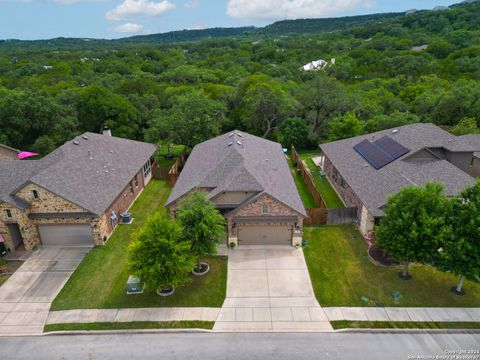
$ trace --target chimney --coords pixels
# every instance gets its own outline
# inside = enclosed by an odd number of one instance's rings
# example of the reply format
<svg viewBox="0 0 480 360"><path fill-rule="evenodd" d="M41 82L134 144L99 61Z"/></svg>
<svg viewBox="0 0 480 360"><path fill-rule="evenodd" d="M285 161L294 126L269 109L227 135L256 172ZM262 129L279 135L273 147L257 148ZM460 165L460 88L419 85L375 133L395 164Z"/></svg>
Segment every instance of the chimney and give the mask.
<svg viewBox="0 0 480 360"><path fill-rule="evenodd" d="M110 136L111 138L112 134L110 128L106 127L108 126L103 126L102 129L101 133L103 134L101 135Z"/></svg>

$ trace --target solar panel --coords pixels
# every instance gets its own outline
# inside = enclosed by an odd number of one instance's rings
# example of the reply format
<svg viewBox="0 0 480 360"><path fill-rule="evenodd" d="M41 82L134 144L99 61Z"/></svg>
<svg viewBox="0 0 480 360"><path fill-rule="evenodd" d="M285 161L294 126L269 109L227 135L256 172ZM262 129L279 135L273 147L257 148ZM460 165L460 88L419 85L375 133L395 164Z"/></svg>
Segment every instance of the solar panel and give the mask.
<svg viewBox="0 0 480 360"><path fill-rule="evenodd" d="M354 146L355 150L372 165L375 169L379 170L386 165L409 152L409 149L400 144L388 136L385 136L373 142L365 140Z"/></svg>
<svg viewBox="0 0 480 360"><path fill-rule="evenodd" d="M377 170L381 168L393 160L382 151L373 143L367 140L365 140L354 146L354 149L372 165Z"/></svg>
<svg viewBox="0 0 480 360"><path fill-rule="evenodd" d="M390 137L388 136L384 136L376 141L375 140L375 144L379 147L391 157L395 160L409 152L409 149L402 145L397 142Z"/></svg>

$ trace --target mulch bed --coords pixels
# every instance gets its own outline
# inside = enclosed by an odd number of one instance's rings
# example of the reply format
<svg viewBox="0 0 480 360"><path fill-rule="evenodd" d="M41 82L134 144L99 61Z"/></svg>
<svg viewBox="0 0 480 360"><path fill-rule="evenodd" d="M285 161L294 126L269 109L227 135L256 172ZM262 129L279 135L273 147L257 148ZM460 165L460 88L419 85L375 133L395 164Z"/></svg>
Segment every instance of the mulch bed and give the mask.
<svg viewBox="0 0 480 360"><path fill-rule="evenodd" d="M372 260L380 265L388 267L398 266L399 262L394 259L384 252L384 250L376 245L371 245L368 249L368 253L370 257Z"/></svg>

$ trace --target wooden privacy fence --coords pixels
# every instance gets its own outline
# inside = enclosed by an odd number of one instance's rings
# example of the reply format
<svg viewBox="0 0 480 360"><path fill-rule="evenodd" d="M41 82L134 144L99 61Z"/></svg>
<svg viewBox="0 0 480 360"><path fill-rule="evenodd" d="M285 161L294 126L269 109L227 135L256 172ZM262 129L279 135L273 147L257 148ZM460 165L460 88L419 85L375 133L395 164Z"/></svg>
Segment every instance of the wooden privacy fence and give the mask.
<svg viewBox="0 0 480 360"><path fill-rule="evenodd" d="M156 167L152 169L152 174L154 179L167 180L172 187L174 186L178 178L182 168L186 160L186 149L185 147L175 162L170 168L166 167Z"/></svg>
<svg viewBox="0 0 480 360"><path fill-rule="evenodd" d="M296 151L295 147L292 144L291 153L292 161L296 163L296 168L300 173L313 197L314 201L318 208L326 208L326 204L322 196L315 185L311 174L309 170L308 170Z"/></svg>
<svg viewBox="0 0 480 360"><path fill-rule="evenodd" d="M315 185L311 173L307 168L299 156L294 146L292 146L291 153L291 160L296 163L296 167L304 180L318 208L312 208L306 209L308 217L303 222L305 226L328 225L351 224L355 222L357 213L357 207L337 208L327 208L325 201Z"/></svg>
<svg viewBox="0 0 480 360"><path fill-rule="evenodd" d="M354 223L357 217L357 207L348 207L346 208L330 208L326 210L328 210L327 219L327 224L329 225L350 224Z"/></svg>

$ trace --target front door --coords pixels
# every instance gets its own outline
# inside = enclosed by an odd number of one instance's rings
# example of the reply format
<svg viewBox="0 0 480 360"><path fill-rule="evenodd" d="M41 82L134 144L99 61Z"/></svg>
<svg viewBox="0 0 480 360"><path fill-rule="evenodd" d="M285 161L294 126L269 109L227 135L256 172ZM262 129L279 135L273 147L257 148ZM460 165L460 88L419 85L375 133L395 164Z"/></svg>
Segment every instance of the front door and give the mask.
<svg viewBox="0 0 480 360"><path fill-rule="evenodd" d="M10 235L12 241L15 249L16 249L20 246L23 245L23 240L19 226L16 222L12 224L7 224L7 225Z"/></svg>

